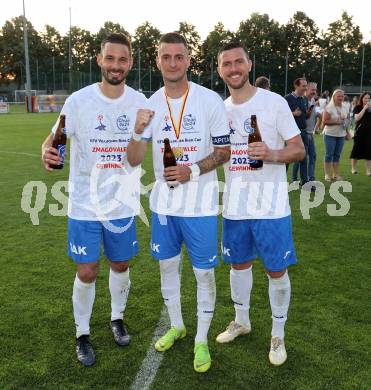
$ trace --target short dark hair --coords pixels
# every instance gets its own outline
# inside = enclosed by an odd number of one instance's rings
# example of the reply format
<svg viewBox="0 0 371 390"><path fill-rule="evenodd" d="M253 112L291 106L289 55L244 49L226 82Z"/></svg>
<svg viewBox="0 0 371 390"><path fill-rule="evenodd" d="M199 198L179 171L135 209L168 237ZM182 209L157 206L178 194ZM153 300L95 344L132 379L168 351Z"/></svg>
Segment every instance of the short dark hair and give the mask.
<svg viewBox="0 0 371 390"><path fill-rule="evenodd" d="M249 59L249 54L245 46L242 41L237 40L233 40L223 44L220 48L218 52L218 59L222 52L238 48L244 49L243 50L247 58Z"/></svg>
<svg viewBox="0 0 371 390"><path fill-rule="evenodd" d="M121 44L128 47L130 55L132 54L132 49L131 42L130 38L126 35L122 33L110 33L102 40L101 45L101 52L106 44L106 43L110 43Z"/></svg>
<svg viewBox="0 0 371 390"><path fill-rule="evenodd" d="M300 77L296 79L295 79L293 84L294 86L295 87L300 86L301 82L303 81L307 81L305 77Z"/></svg>
<svg viewBox="0 0 371 390"><path fill-rule="evenodd" d="M164 34L160 37L159 44L160 45L161 43L178 44L182 44L187 48L185 49L189 49L187 41L180 33L176 32L171 32Z"/></svg>
<svg viewBox="0 0 371 390"><path fill-rule="evenodd" d="M261 76L257 78L255 82L255 86L264 89L269 89L270 87L270 82L268 78L264 76Z"/></svg>

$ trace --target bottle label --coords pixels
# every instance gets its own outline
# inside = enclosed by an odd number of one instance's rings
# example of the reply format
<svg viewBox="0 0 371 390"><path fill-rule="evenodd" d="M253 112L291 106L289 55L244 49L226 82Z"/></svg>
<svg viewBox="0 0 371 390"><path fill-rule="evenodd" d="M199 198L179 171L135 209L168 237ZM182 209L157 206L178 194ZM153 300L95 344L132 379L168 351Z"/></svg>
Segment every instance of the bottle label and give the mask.
<svg viewBox="0 0 371 390"><path fill-rule="evenodd" d="M248 164L251 165L256 165L258 162L258 160L256 160L249 158L248 160Z"/></svg>
<svg viewBox="0 0 371 390"><path fill-rule="evenodd" d="M61 163L63 166L65 158L66 145L61 145L60 143L57 147L58 152L61 159Z"/></svg>
<svg viewBox="0 0 371 390"><path fill-rule="evenodd" d="M251 120L252 119L248 118L244 121L244 130L245 130L247 134L252 134L254 133L254 129L251 125Z"/></svg>

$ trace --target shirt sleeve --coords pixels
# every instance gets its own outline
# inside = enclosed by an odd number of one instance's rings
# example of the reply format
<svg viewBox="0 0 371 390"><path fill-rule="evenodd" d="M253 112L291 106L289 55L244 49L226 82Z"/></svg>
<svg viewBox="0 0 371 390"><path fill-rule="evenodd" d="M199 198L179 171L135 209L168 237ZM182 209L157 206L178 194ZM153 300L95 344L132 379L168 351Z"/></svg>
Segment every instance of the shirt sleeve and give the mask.
<svg viewBox="0 0 371 390"><path fill-rule="evenodd" d="M214 109L210 113L209 119L210 133L212 138L212 142L214 147L222 147L230 145L230 138L229 133L230 133L227 115L224 103L220 97L216 95L216 101L214 105Z"/></svg>
<svg viewBox="0 0 371 390"><path fill-rule="evenodd" d="M60 115L65 115L66 117L66 133L68 138L70 138L75 132L75 130L77 126L77 116L73 97L71 96L66 99L65 103L62 108ZM59 123L59 116L51 130L54 135L56 131Z"/></svg>
<svg viewBox="0 0 371 390"><path fill-rule="evenodd" d="M301 133L295 121L291 111L285 100L282 97L277 103L278 108L277 112L277 116L276 123L278 132L282 137L285 141L290 139Z"/></svg>

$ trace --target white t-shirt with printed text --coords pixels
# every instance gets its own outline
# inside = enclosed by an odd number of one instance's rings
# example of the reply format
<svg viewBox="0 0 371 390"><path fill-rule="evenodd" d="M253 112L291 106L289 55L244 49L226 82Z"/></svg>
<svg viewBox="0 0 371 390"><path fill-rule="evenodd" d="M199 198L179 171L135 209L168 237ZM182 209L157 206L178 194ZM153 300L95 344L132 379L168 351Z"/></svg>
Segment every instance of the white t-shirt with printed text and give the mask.
<svg viewBox="0 0 371 390"><path fill-rule="evenodd" d="M159 90L151 96L148 102L149 108L153 110L155 114L150 124L143 133L143 139L152 140L153 163L156 181L150 197L150 209L159 214L177 216L202 216L215 215L219 213L218 198L219 189L216 170L201 175L195 180L179 185L173 189L169 188L163 176L164 169L163 160L164 139L169 138L171 146L177 159L177 164L189 166L204 158L213 152L214 147L229 145L229 133L228 122L224 105L222 99L214 92L206 88L190 82L188 97L185 104L181 125L181 131L178 139L176 136L171 119L164 88ZM176 127L181 113L183 98L173 99L168 98Z"/></svg>
<svg viewBox="0 0 371 390"><path fill-rule="evenodd" d="M256 115L258 125L262 139L270 149L278 150L284 148L285 141L296 136L300 133L286 100L277 94L263 89L258 88L254 96L244 103L240 104L233 104L230 97L225 100L230 129L231 157L230 161L224 165L226 184L223 199L223 217L227 219L239 220L248 219L267 219L280 218L290 215L286 167L284 163L276 163L264 162L261 170L251 170L247 151L248 145L248 135L251 130L251 115Z"/></svg>
<svg viewBox="0 0 371 390"><path fill-rule="evenodd" d="M110 220L131 217L140 213L139 197L140 193L140 166L133 168L128 164L126 154L128 144L132 136L136 118L137 110L146 107L147 101L144 95L125 85L123 94L119 98L111 99L103 95L98 84L93 84L73 93L66 101L60 113L66 115L66 129L70 144L69 204L68 209L68 217L79 220ZM56 131L58 120L51 131Z"/></svg>

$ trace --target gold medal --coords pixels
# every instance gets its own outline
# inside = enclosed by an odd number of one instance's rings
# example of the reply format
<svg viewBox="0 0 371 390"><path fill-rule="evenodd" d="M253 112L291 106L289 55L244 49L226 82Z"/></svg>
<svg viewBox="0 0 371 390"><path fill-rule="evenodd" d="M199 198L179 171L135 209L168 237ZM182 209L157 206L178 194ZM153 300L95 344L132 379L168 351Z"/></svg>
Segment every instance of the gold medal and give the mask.
<svg viewBox="0 0 371 390"><path fill-rule="evenodd" d="M181 158L183 156L184 152L183 147L178 146L173 148L173 152L176 158L177 159Z"/></svg>

